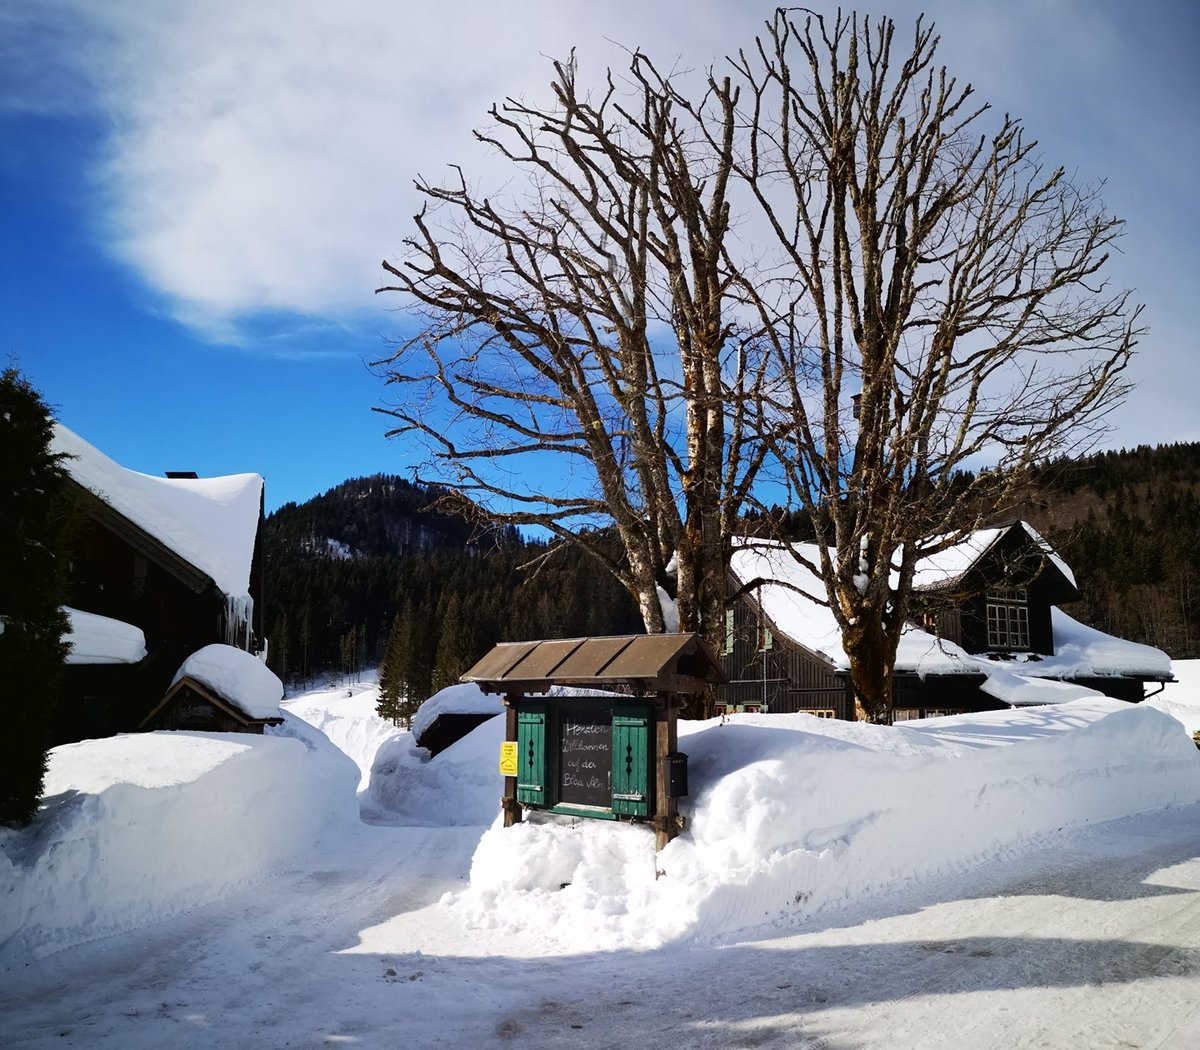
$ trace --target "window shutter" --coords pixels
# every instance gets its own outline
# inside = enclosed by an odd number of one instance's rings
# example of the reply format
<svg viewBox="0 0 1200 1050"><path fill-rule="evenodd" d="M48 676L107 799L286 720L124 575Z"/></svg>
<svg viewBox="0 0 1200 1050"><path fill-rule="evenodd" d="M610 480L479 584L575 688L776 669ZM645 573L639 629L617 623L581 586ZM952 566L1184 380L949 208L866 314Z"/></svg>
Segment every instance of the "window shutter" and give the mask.
<svg viewBox="0 0 1200 1050"><path fill-rule="evenodd" d="M616 705L613 709L612 750L612 809L615 814L638 817L650 817L652 785L650 781L651 759L651 729L653 725L649 709L642 705Z"/></svg>
<svg viewBox="0 0 1200 1050"><path fill-rule="evenodd" d="M517 801L545 806L553 804L548 798L547 786L548 780L546 738L546 710L544 705L533 705L527 708L523 706L518 713L518 754Z"/></svg>

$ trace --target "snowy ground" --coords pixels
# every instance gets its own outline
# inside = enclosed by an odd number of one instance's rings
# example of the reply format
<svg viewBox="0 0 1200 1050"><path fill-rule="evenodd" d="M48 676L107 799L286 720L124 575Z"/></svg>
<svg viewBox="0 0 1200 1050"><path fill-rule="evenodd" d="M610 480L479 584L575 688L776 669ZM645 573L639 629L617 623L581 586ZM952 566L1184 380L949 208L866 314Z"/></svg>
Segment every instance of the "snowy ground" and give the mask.
<svg viewBox="0 0 1200 1050"><path fill-rule="evenodd" d="M162 734L60 748L52 766L54 795L33 829L0 838L0 1045L18 1047L399 1046L1168 1047L1200 1046L1200 758L1180 724L1156 710L1091 704L990 718L936 720L895 730L757 721L692 727L683 744L693 761L690 833L655 857L642 829L599 825L488 830L479 823L446 827L445 813L495 807L496 726L489 723L431 763L373 715L370 685L301 696L285 705L338 743L292 718L277 736L248 743L198 734ZM359 798L370 824L352 808L356 775L372 766L376 771ZM1200 691L1187 684L1171 703L1200 711ZM117 773L101 747L122 749Z"/></svg>

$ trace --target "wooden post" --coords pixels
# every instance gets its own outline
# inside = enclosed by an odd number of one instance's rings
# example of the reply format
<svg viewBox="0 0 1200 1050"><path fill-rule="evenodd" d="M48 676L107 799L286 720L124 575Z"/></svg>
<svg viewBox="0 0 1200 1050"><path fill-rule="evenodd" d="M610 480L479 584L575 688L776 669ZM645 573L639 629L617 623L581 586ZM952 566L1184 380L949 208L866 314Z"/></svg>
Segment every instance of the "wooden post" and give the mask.
<svg viewBox="0 0 1200 1050"><path fill-rule="evenodd" d="M507 828L522 821L522 809L516 797L518 777L508 775L504 780L504 795L502 799L502 810L504 817L503 826ZM503 702L505 706L506 731L505 742L518 742L518 713L513 696L506 696Z"/></svg>
<svg viewBox="0 0 1200 1050"><path fill-rule="evenodd" d="M662 698L665 702L662 707L656 710L656 797L655 810L656 850L662 850L678 833L677 801L670 793L670 773L668 756L677 750L677 732L678 698L673 694L667 694Z"/></svg>

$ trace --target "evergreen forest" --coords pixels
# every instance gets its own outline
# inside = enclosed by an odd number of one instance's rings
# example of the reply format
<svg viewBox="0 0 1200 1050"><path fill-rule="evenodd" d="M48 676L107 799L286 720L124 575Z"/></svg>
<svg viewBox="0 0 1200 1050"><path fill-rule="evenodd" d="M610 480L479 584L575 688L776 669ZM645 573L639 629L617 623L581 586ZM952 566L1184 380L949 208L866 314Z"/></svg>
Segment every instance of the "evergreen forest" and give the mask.
<svg viewBox="0 0 1200 1050"><path fill-rule="evenodd" d="M301 505L287 503L268 517L265 526L265 624L271 666L290 687L329 674L353 678L366 667L384 663L385 691L396 702L407 696L419 701L452 682L498 641L631 633L641 630L641 621L632 599L608 573L575 548L552 549L513 530L481 528L433 509L441 493L389 475L352 479Z"/></svg>

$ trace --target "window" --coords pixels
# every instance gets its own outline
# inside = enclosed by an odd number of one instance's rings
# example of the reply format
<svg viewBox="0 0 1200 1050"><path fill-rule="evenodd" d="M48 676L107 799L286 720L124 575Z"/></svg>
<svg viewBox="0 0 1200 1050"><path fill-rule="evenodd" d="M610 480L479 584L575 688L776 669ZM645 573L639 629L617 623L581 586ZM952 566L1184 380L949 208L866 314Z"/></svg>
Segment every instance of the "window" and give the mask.
<svg viewBox="0 0 1200 1050"><path fill-rule="evenodd" d="M1000 588L988 593L986 606L988 649L1021 650L1030 648L1027 595L1025 588Z"/></svg>
<svg viewBox="0 0 1200 1050"><path fill-rule="evenodd" d="M819 718L823 718L832 719L836 717L835 711L831 709L803 709L798 713L807 714Z"/></svg>
<svg viewBox="0 0 1200 1050"><path fill-rule="evenodd" d="M900 722L927 718L951 716L966 713L960 708L894 708L892 716L893 724Z"/></svg>
<svg viewBox="0 0 1200 1050"><path fill-rule="evenodd" d="M773 649L773 637L772 633L768 627L765 619L760 615L758 626L758 648L761 652Z"/></svg>
<svg viewBox="0 0 1200 1050"><path fill-rule="evenodd" d="M735 635L735 614L733 609L727 609L725 615L725 632L723 654L728 655L734 651Z"/></svg>

